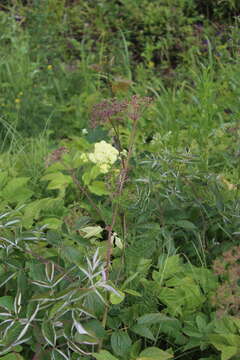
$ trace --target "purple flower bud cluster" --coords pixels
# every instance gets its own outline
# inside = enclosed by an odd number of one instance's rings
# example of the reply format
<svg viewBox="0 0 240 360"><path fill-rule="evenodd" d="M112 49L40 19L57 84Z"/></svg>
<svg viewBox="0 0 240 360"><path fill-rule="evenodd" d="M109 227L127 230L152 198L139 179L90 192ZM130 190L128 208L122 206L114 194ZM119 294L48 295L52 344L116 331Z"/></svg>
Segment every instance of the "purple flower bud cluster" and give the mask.
<svg viewBox="0 0 240 360"><path fill-rule="evenodd" d="M60 160L64 154L68 152L68 149L65 147L63 146L55 150L46 158L45 163L46 167L48 167L52 164Z"/></svg>
<svg viewBox="0 0 240 360"><path fill-rule="evenodd" d="M95 128L97 125L101 125L114 119L120 122L123 118L124 115L129 117L134 121L138 119L140 115L142 110L142 106L148 106L152 100L150 97L140 97L135 95L129 100L125 100L121 101L116 99L104 100L94 106L91 116L91 127Z"/></svg>

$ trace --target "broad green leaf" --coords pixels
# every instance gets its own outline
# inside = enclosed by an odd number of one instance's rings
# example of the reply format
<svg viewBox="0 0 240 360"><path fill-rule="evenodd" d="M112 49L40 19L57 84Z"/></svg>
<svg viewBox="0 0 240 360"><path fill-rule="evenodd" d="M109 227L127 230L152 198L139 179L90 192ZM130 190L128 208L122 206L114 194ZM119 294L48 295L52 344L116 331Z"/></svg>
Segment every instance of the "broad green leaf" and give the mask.
<svg viewBox="0 0 240 360"><path fill-rule="evenodd" d="M130 349L132 342L127 332L123 331L115 331L111 336L111 346L113 350L114 354L115 354L122 357L127 356L127 355L130 350Z"/></svg>
<svg viewBox="0 0 240 360"><path fill-rule="evenodd" d="M101 173L100 170L98 166L93 166L85 172L82 177L82 179L85 185L89 185L91 181L96 179L98 175L102 174Z"/></svg>
<svg viewBox="0 0 240 360"><path fill-rule="evenodd" d="M128 294L139 297L142 297L142 295L138 292L134 290L130 289L124 289L123 291Z"/></svg>
<svg viewBox="0 0 240 360"><path fill-rule="evenodd" d="M180 221L176 221L174 224L177 226L187 230L196 230L196 226L191 222L187 220L178 220Z"/></svg>
<svg viewBox="0 0 240 360"><path fill-rule="evenodd" d="M65 352L61 350L56 348L56 350L55 348L52 352L52 358L50 359L57 360L67 360L69 359L67 355L63 353Z"/></svg>
<svg viewBox="0 0 240 360"><path fill-rule="evenodd" d="M141 352L139 358L136 359L138 360L165 360L173 358L173 355L168 352L155 347L150 347L148 348L147 348Z"/></svg>
<svg viewBox="0 0 240 360"><path fill-rule="evenodd" d="M226 360L230 359L234 356L238 354L240 354L240 349L238 347L234 346L228 346L221 344L213 343L213 346L215 346L217 350L221 351L221 360Z"/></svg>
<svg viewBox="0 0 240 360"><path fill-rule="evenodd" d="M67 186L73 182L71 176L67 175L65 175L61 172L57 172L55 173L47 174L41 178L42 181L47 180L45 181L50 181L47 187L50 190L57 189L62 190L60 189L65 189Z"/></svg>
<svg viewBox="0 0 240 360"><path fill-rule="evenodd" d="M82 334L76 333L74 337L74 340L79 343L91 345L95 345L99 343L99 340L95 337L90 335L84 334Z"/></svg>
<svg viewBox="0 0 240 360"><path fill-rule="evenodd" d="M152 332L146 325L141 324L137 324L130 328L130 330L139 335L142 337L144 337L153 341L155 341L155 338Z"/></svg>
<svg viewBox="0 0 240 360"><path fill-rule="evenodd" d="M27 205L24 209L24 215L23 222L26 227L28 227L32 225L33 219L38 220L42 214L43 213L47 212L49 215L49 212L54 213L55 213L56 209L64 209L64 204L62 199L56 198L44 198L42 199L36 200Z"/></svg>
<svg viewBox="0 0 240 360"><path fill-rule="evenodd" d="M62 311L64 311L63 309L67 306L67 302L65 301L59 301L55 303L52 307L49 313L49 319L53 319L55 316L57 314Z"/></svg>
<svg viewBox="0 0 240 360"><path fill-rule="evenodd" d="M136 319L139 324L146 324L150 325L152 324L159 323L165 320L172 320L171 318L163 314L159 313L148 313L150 314L146 314Z"/></svg>
<svg viewBox="0 0 240 360"><path fill-rule="evenodd" d="M64 248L63 246L61 253L61 257L68 260L71 263L79 265L81 264L81 255L80 251L75 248L76 247L69 246L65 246Z"/></svg>
<svg viewBox="0 0 240 360"><path fill-rule="evenodd" d="M99 237L99 236L103 230L102 227L98 226L90 226L82 228L81 227L80 231L83 232L83 238L89 239L93 237Z"/></svg>
<svg viewBox="0 0 240 360"><path fill-rule="evenodd" d="M8 271L10 272L6 272L0 275L0 289L3 286L9 281L17 274L12 272Z"/></svg>
<svg viewBox="0 0 240 360"><path fill-rule="evenodd" d="M0 297L0 308L2 307L6 309L11 312L12 311L14 311L14 298L11 296L2 296L4 297Z"/></svg>
<svg viewBox="0 0 240 360"><path fill-rule="evenodd" d="M60 229L61 225L62 225L63 221L62 219L54 218L46 218L42 221L41 221L40 225L46 225L48 229L50 229L55 230Z"/></svg>
<svg viewBox="0 0 240 360"><path fill-rule="evenodd" d="M139 354L140 350L141 350L141 346L142 342L140 338L139 340L135 341L132 345L130 351L130 359L136 359Z"/></svg>
<svg viewBox="0 0 240 360"><path fill-rule="evenodd" d="M84 328L91 334L93 334L96 338L100 338L102 339L106 337L107 336L107 332L106 331L103 327L100 321L98 320L93 319L91 320L90 320L84 324Z"/></svg>
<svg viewBox="0 0 240 360"><path fill-rule="evenodd" d="M100 196L104 195L108 195L109 193L109 192L106 187L105 183L101 181L93 181L92 183L88 185L89 190L93 193Z"/></svg>
<svg viewBox="0 0 240 360"><path fill-rule="evenodd" d="M44 337L47 342L48 343L53 347L55 347L56 343L56 332L54 327L51 321L45 321L47 320L43 321L41 329L42 329L42 333Z"/></svg>
<svg viewBox="0 0 240 360"><path fill-rule="evenodd" d="M98 360L120 360L114 356L109 352L105 350L102 350L98 353L93 353L92 355Z"/></svg>
<svg viewBox="0 0 240 360"><path fill-rule="evenodd" d="M24 359L19 353L13 352L15 353L10 353L2 357L0 357L0 360L24 360Z"/></svg>
<svg viewBox="0 0 240 360"><path fill-rule="evenodd" d="M51 230L47 232L47 236L46 239L49 244L56 246L60 246L62 243L62 237L60 232L52 230Z"/></svg>
<svg viewBox="0 0 240 360"><path fill-rule="evenodd" d="M23 329L23 326L19 323L16 322L7 332L4 338L3 337L3 342L6 347L8 347L15 343L17 341L18 337L21 333Z"/></svg>
<svg viewBox="0 0 240 360"><path fill-rule="evenodd" d="M158 262L159 270L158 272L154 271L153 274L153 280L158 281L156 282L161 282L182 271L183 271L183 266L180 259L179 255L175 255L171 256L161 255Z"/></svg>
<svg viewBox="0 0 240 360"><path fill-rule="evenodd" d="M118 290L117 291L119 295L118 295L115 293L111 292L110 297L110 302L115 305L118 304L119 304L124 300L125 296L126 295L122 292Z"/></svg>
<svg viewBox="0 0 240 360"><path fill-rule="evenodd" d="M29 189L27 187L27 183L30 179L27 177L19 177L13 179L9 181L7 185L5 186L0 195L6 200L11 203L25 202L28 199L33 195L33 192Z"/></svg>

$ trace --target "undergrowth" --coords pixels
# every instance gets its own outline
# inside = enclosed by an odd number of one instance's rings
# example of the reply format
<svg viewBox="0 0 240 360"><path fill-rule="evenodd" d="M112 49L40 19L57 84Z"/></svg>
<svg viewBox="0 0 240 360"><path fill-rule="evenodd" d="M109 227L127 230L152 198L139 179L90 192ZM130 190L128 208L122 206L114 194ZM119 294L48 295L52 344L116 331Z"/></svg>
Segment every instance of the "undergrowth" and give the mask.
<svg viewBox="0 0 240 360"><path fill-rule="evenodd" d="M86 359L109 360L155 360L159 359L208 360L238 360L240 353L239 290L239 135L240 131L239 116L239 6L237 1L170 0L166 1L124 0L120 1L19 0L1 2L0 11L0 257L0 360L79 360Z"/></svg>

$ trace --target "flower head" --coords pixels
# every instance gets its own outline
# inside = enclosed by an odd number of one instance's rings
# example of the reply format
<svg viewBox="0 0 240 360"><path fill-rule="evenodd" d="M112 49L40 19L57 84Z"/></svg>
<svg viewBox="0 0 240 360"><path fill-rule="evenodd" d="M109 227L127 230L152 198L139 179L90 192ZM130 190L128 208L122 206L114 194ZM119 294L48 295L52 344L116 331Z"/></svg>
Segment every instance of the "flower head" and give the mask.
<svg viewBox="0 0 240 360"><path fill-rule="evenodd" d="M111 144L109 144L103 140L95 144L94 151L88 155L89 160L99 166L100 171L103 173L107 173L113 164L118 158L119 154L118 150L114 148Z"/></svg>

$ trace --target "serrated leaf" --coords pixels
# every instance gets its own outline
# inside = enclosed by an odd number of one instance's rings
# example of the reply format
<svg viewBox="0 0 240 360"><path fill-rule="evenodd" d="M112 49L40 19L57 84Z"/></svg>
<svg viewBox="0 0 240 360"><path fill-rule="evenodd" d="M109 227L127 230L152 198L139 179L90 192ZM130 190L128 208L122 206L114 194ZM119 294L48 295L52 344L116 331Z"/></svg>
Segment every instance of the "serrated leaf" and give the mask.
<svg viewBox="0 0 240 360"><path fill-rule="evenodd" d="M33 191L32 191L26 187L29 180L29 178L27 177L20 177L10 180L8 183L4 188L1 193L1 196L9 202L15 202L13 203L19 202L23 202L30 198L33 194Z"/></svg>
<svg viewBox="0 0 240 360"><path fill-rule="evenodd" d="M115 331L111 336L111 346L113 350L113 352L118 356L122 356L120 357L126 356L130 350L130 349L132 342L127 332L123 331Z"/></svg>
<svg viewBox="0 0 240 360"><path fill-rule="evenodd" d="M153 341L155 341L155 338L153 334L149 328L145 325L141 324L137 324L130 328L130 330L139 335L142 337L149 339Z"/></svg>
<svg viewBox="0 0 240 360"><path fill-rule="evenodd" d="M63 220L56 218L52 217L50 218L44 218L43 222L42 220L40 224L41 225L47 225L45 226L49 229L55 230L60 229L62 224L63 224Z"/></svg>
<svg viewBox="0 0 240 360"><path fill-rule="evenodd" d="M68 185L72 183L73 180L72 180L71 176L67 175L65 175L61 172L57 172L55 173L51 173L46 175L41 178L41 180L45 180L50 181L47 187L50 190L58 189L60 190L65 189Z"/></svg>
<svg viewBox="0 0 240 360"><path fill-rule="evenodd" d="M150 314L146 314L136 319L139 324L147 324L149 325L159 323L165 320L171 320L171 318L163 314L159 313L148 313Z"/></svg>
<svg viewBox="0 0 240 360"><path fill-rule="evenodd" d="M148 348L147 348L141 352L139 358L136 359L138 360L165 360L173 358L173 355L167 352L155 347L150 347Z"/></svg>
<svg viewBox="0 0 240 360"><path fill-rule="evenodd" d="M75 247L71 246L64 246L66 247L62 247L62 249L61 256L65 259L66 259L72 264L80 265L81 263L81 255L79 251Z"/></svg>
<svg viewBox="0 0 240 360"><path fill-rule="evenodd" d="M87 227L81 228L81 230L79 231L83 232L83 238L89 239L93 237L98 237L101 233L103 231L102 227L98 226L89 226Z"/></svg>
<svg viewBox="0 0 240 360"><path fill-rule="evenodd" d="M114 356L109 352L105 350L102 350L98 353L93 353L92 355L98 360L120 360Z"/></svg>
<svg viewBox="0 0 240 360"><path fill-rule="evenodd" d="M101 181L93 181L92 183L88 185L89 190L93 193L99 196L106 195L110 194L109 193L109 192L106 187L105 183Z"/></svg>

